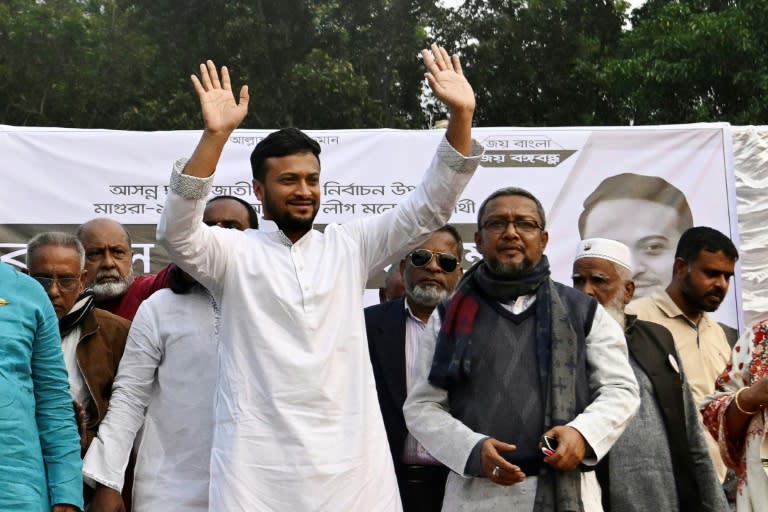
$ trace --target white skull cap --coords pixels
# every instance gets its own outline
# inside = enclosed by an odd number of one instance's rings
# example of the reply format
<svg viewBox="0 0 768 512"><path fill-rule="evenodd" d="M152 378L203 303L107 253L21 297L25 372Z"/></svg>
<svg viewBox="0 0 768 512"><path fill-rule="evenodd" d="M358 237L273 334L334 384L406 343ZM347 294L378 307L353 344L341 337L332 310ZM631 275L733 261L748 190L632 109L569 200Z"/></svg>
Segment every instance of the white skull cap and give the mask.
<svg viewBox="0 0 768 512"><path fill-rule="evenodd" d="M632 264L631 253L628 247L624 244L614 240L602 238L591 238L580 241L577 247L577 252L575 260L586 257L591 257L605 259L622 266L631 271L632 271Z"/></svg>

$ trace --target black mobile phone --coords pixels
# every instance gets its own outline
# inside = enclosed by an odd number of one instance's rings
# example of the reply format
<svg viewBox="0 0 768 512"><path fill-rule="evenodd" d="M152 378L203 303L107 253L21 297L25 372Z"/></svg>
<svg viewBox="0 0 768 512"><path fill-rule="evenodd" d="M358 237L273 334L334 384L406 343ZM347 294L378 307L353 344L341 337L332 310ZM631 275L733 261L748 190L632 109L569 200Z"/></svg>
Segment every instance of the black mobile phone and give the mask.
<svg viewBox="0 0 768 512"><path fill-rule="evenodd" d="M546 436L542 436L541 443L541 450L544 455L549 456L553 455L557 449L558 443L557 439L553 437L548 436L544 435Z"/></svg>

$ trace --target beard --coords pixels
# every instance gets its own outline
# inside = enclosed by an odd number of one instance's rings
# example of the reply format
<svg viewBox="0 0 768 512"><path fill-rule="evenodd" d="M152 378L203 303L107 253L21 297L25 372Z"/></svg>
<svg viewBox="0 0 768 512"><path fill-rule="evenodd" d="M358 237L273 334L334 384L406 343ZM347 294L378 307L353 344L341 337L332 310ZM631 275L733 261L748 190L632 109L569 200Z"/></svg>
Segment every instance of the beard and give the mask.
<svg viewBox="0 0 768 512"><path fill-rule="evenodd" d="M411 301L422 306L429 307L435 307L449 298L451 294L445 289L434 284L418 284L416 285L406 287L406 294Z"/></svg>
<svg viewBox="0 0 768 512"><path fill-rule="evenodd" d="M414 303L426 307L435 307L442 302L448 299L453 294L436 283L412 284L412 269L409 263L405 268L403 279L404 287L406 296Z"/></svg>
<svg viewBox="0 0 768 512"><path fill-rule="evenodd" d="M496 259L485 259L485 263L492 273L498 276L514 279L522 277L529 273L535 266L532 261L526 255L520 263L503 263Z"/></svg>
<svg viewBox="0 0 768 512"><path fill-rule="evenodd" d="M269 213L273 222L284 232L309 231L312 227L320 206L316 200L311 216L308 218L302 218L296 217L286 211L281 209L271 198L266 189L264 189L263 202L264 211Z"/></svg>
<svg viewBox="0 0 768 512"><path fill-rule="evenodd" d="M114 299L123 295L127 290L133 280L133 272L131 267L127 276L121 277L117 270L106 271L100 270L97 274L91 286L96 301L101 301ZM103 282L99 282L99 280L110 278L118 279L117 281Z"/></svg>
<svg viewBox="0 0 768 512"><path fill-rule="evenodd" d="M624 310L625 307L623 295L618 290L612 299L604 304L604 307L610 316L619 323L623 330L626 326L626 316Z"/></svg>
<svg viewBox="0 0 768 512"><path fill-rule="evenodd" d="M681 284L680 291L684 299L691 305L702 311L709 312L713 312L717 310L724 297L725 293L717 288L713 288L707 291L705 295L716 295L721 299L717 304L713 304L706 301L700 296L695 293L690 278L690 271L684 278Z"/></svg>

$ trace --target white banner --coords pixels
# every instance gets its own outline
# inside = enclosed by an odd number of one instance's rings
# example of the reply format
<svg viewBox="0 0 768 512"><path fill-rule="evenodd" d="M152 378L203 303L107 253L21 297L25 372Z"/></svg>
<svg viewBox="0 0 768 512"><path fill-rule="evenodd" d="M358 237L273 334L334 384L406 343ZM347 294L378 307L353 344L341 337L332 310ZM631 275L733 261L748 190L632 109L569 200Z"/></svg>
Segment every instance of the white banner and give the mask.
<svg viewBox="0 0 768 512"><path fill-rule="evenodd" d="M465 238L466 266L478 258L473 239L480 203L495 189L510 186L525 188L539 198L545 207L550 238L547 250L555 279L570 285L571 264L580 235L579 217L584 236L606 236L620 239L633 248L638 283L669 283L677 237L689 224L711 226L729 235L739 247L730 126L724 123L674 126L607 128L477 128L472 133L487 149L481 166L462 196L451 219ZM0 193L0 258L23 268L25 241L38 231L53 229L73 231L78 224L96 217L110 217L125 224L133 236L136 272L150 272L166 262L164 255L154 242L154 227L162 210L172 163L192 152L201 133L195 131L151 132L0 127L0 144L4 157L2 174L6 179ZM316 224L339 223L392 208L417 185L442 135L443 131L339 130L307 132L322 144L322 201ZM269 132L260 130L237 130L226 147L216 175L213 195L238 195L261 209L252 191L249 155L256 143ZM731 325L740 326L740 280L737 274L727 298L715 317ZM591 196L590 207L585 214L583 204Z"/></svg>

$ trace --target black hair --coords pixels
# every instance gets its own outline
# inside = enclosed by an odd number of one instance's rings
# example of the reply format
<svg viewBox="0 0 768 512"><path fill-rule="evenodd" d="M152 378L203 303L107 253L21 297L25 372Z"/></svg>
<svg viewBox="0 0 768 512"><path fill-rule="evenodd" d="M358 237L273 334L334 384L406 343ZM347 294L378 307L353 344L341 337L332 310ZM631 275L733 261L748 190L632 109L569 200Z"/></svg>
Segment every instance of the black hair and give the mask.
<svg viewBox="0 0 768 512"><path fill-rule="evenodd" d="M587 237L585 231L587 218L597 204L603 201L621 199L633 199L650 201L671 207L677 211L677 228L680 233L693 226L693 220L691 210L687 200L682 191L662 178L655 176L648 176L631 173L623 173L605 178L590 195L583 201L583 210L578 219L578 227L581 238Z"/></svg>
<svg viewBox="0 0 768 512"><path fill-rule="evenodd" d="M256 211L252 205L246 201L238 197L229 195L220 195L211 198L206 204L210 204L214 202L219 200L226 199L233 200L241 204L248 212L249 227L252 229L258 229L259 222L258 219L258 215Z"/></svg>
<svg viewBox="0 0 768 512"><path fill-rule="evenodd" d="M258 143L251 154L250 159L253 178L263 183L265 181L266 169L266 159L274 157L281 157L300 153L309 152L313 154L319 161L319 156L321 149L319 143L297 128L290 127L281 129L271 133Z"/></svg>
<svg viewBox="0 0 768 512"><path fill-rule="evenodd" d="M459 261L462 261L464 249L463 245L463 241L457 229L453 225L447 224L438 229L433 233L444 232L448 233L449 235L453 237L457 244L458 256Z"/></svg>
<svg viewBox="0 0 768 512"><path fill-rule="evenodd" d="M730 238L717 230L706 226L698 226L686 230L682 235L678 243L675 255L675 258L681 258L688 263L694 262L702 250L714 253L721 252L731 259L738 260L739 256L738 251Z"/></svg>
<svg viewBox="0 0 768 512"><path fill-rule="evenodd" d="M492 193L482 202L478 211L477 221L478 229L482 229L481 223L487 204L493 199L504 196L521 196L532 200L535 204L540 220L541 228L545 230L546 224L546 218L544 209L540 201L530 192L524 189L516 187L506 187L497 190Z"/></svg>

